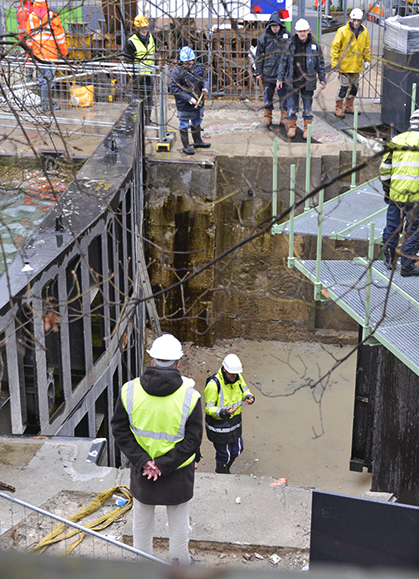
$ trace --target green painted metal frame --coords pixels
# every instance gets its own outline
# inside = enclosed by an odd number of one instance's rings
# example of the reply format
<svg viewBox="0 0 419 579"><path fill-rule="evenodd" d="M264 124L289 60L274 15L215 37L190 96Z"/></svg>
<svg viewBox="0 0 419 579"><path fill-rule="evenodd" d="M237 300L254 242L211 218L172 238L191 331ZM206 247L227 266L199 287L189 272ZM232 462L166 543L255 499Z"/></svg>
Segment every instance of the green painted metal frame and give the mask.
<svg viewBox="0 0 419 579"><path fill-rule="evenodd" d="M295 217L295 165L291 165L290 172L290 205L291 209L289 221L272 226L272 234L281 233L284 227L289 224L289 245L288 268L295 268L311 281L314 287L314 300L319 301L333 301L363 328L362 336L364 343L372 346L381 344L390 351L419 377L419 368L399 350L370 326L370 314L372 279L373 274L385 282L389 281L387 277L373 267L374 259L374 245L376 241L380 241L381 237L375 239L375 221L370 222L368 261L360 257L353 259L366 267L366 286L365 313L363 318L339 298L330 288L323 286L320 280L323 237L322 233L324 210L327 205L335 202L335 198L324 204L324 188L319 192L319 206L310 210L318 212L318 221L316 265L314 274L305 267L303 263L294 256L294 221L304 217L308 210L308 198L305 202L304 214ZM383 209L352 225L330 237L336 239L344 239L343 234L382 213L388 209L384 207ZM310 184L310 154L311 130L308 134L306 172L306 195L309 191L308 188ZM357 125L358 107L355 107L352 167L356 167ZM273 195L276 208L277 190L277 143L274 143L274 162ZM356 187L356 173L354 172L351 178L351 189L345 193L341 197L360 189L380 179L378 177ZM414 306L419 308L419 301L414 299L392 281L392 289L398 292ZM412 113L414 107L416 92L416 83L412 90Z"/></svg>
<svg viewBox="0 0 419 579"><path fill-rule="evenodd" d="M363 220L361 220L348 227L346 227L342 230L336 233L331 236L332 239L344 239L344 237L341 237L341 231L348 231L352 229L369 220L371 216L369 216ZM351 194L355 191L375 182L379 181L378 176L358 186L354 189L350 189L344 193L343 193L338 197L342 198L347 195ZM274 234L278 234L282 233L284 228L289 225L290 219L282 223L273 225L271 233ZM336 197L324 203L324 207L325 209L330 205L336 202ZM298 220L306 217L306 212L294 217L294 222ZM373 217L378 214L387 210L386 205L380 212L374 213L372 216ZM310 209L310 211L318 211L317 207ZM290 202L290 207L294 206Z"/></svg>

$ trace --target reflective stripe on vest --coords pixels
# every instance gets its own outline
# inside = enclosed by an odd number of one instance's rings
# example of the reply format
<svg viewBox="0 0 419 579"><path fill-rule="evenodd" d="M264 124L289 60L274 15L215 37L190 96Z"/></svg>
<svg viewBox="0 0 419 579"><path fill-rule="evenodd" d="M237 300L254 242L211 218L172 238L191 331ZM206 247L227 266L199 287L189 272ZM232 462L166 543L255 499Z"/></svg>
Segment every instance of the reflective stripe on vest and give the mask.
<svg viewBox="0 0 419 579"><path fill-rule="evenodd" d="M142 68L139 72L139 74L150 74L154 72L154 58L150 58L155 55L155 44L153 36L149 33L149 38L147 48L143 43L138 37L137 35L134 35L128 39L134 44L136 51L135 58L141 61Z"/></svg>
<svg viewBox="0 0 419 579"><path fill-rule="evenodd" d="M207 428L212 431L220 433L225 433L232 432L238 428L242 427L241 426L241 423L238 423L231 427L227 428L221 428L215 427L211 425L206 422L206 428Z"/></svg>
<svg viewBox="0 0 419 579"><path fill-rule="evenodd" d="M170 395L163 397L153 396L146 393L138 378L125 384L121 392L121 398L128 415L131 429L139 445L154 459L165 454L174 448L177 443L184 439L186 423L191 412L199 401L200 395L194 388L182 384L180 388ZM178 468L188 465L195 459L195 453L182 463ZM157 413L149 412L155 408ZM153 429L143 428L147 425Z"/></svg>
<svg viewBox="0 0 419 579"><path fill-rule="evenodd" d="M185 393L182 410L182 415L178 431L176 434L172 435L166 432L156 432L138 429L134 426L132 417L133 411L134 381L127 382L127 411L129 418L131 428L134 434L140 437L152 438L154 440L165 440L176 443L184 438L185 427L187 419L189 415L190 408L192 397L195 391L193 387L188 387Z"/></svg>

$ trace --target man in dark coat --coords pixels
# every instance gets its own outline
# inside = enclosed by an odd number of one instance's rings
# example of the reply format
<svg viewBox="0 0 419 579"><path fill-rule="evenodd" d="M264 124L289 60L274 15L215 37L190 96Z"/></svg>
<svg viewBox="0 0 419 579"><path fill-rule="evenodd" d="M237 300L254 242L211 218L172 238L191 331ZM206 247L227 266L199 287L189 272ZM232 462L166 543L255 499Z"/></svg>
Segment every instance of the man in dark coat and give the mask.
<svg viewBox="0 0 419 579"><path fill-rule="evenodd" d="M152 365L146 367L142 376L124 384L111 421L112 431L116 442L131 464L130 489L134 498L133 515L133 531L134 547L149 554L153 554L153 538L155 505L166 505L169 527L169 559L178 559L181 564L189 565L191 561L188 549L190 531L188 511L188 504L193 495L194 486L195 456L202 440L202 413L199 394L180 374L177 368L183 354L180 342L173 335L167 334L156 339L148 352L153 359Z"/></svg>
<svg viewBox="0 0 419 579"><path fill-rule="evenodd" d="M276 86L277 72L281 56L287 48L287 44L289 40L289 34L282 22L278 12L274 12L267 23L265 31L257 40L256 59L257 79L262 80L264 93L264 116L263 127L268 128L272 123L272 116L274 107L273 102ZM286 116L286 98L287 92L285 87L278 89L278 95L281 113L281 123L284 123Z"/></svg>
<svg viewBox="0 0 419 579"><path fill-rule="evenodd" d="M179 129L184 153L190 155L196 154L195 152L189 145L188 135L189 123L191 124L191 131L193 139L193 146L196 148L209 148L211 144L203 141L201 135L202 131L201 126L204 114L204 95L208 93L208 81L206 72L204 68L195 62L196 57L194 51L190 47L186 46L181 49L179 56L179 62L177 68L173 70L170 80L170 92L175 95L175 99L177 111L177 115L179 119Z"/></svg>
<svg viewBox="0 0 419 579"><path fill-rule="evenodd" d="M277 87L282 88L284 84L288 87L287 108L287 134L289 138L294 138L296 133L296 125L298 105L300 94L303 104L304 133L302 138L307 139L307 128L312 122L313 117L312 108L312 103L318 77L322 89L326 88L326 83L324 59L320 45L311 34L309 23L304 19L299 19L295 25L296 33L291 40L288 53L283 55L278 68Z"/></svg>

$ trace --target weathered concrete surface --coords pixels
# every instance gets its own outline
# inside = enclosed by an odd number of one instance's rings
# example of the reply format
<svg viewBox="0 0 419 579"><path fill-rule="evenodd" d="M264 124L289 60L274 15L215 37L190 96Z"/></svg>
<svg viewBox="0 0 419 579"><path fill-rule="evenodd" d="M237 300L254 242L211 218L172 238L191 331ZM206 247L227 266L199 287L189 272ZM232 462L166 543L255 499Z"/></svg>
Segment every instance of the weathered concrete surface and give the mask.
<svg viewBox="0 0 419 579"><path fill-rule="evenodd" d="M272 157L274 132L261 129L262 108L260 100L244 102L222 99L207 102L203 124L204 134L212 145L210 150L199 149L193 157L183 155L179 139L170 153L154 153L150 147L148 182L149 190L146 235L154 245L146 246L151 261L150 272L153 289L157 291L174 283L260 230L272 214ZM357 325L341 309L328 304L314 302L312 284L298 272L287 268L288 238L280 235L273 236L267 231L230 254L185 286L159 298L157 306L164 330L180 334L200 345L211 346L217 338L297 340L356 341ZM333 178L350 167L352 160L352 139L328 124L321 117L314 117L313 134L320 142L311 146L311 188ZM290 164L296 165L296 199L300 199L305 194L306 144L279 141L278 164L278 213L289 206ZM323 259L347 259L366 254L366 244L325 240L323 247ZM308 259L316 258L316 238L295 236L294 253ZM334 110L334 84L320 93L314 107ZM326 200L350 188L350 176L326 189ZM357 175L357 184L377 176L376 162ZM361 114L377 113L380 107L368 100L360 101ZM211 181L200 164L205 161L215 164ZM373 153L365 147L358 147L358 163ZM169 101L171 128L177 128L174 103Z"/></svg>
<svg viewBox="0 0 419 579"><path fill-rule="evenodd" d="M194 499L191 503L190 513L193 532L192 537L197 540L231 543L307 548L309 543L311 490L300 487L288 487L276 484L278 479L238 475L218 475L206 473L197 473ZM91 444L89 440L52 438L47 440L15 437L0 437L0 481L16 487L15 497L36 506L40 506L62 490L67 490L99 493L104 490L120 484L129 484L129 468L122 471L113 468L99 467L85 461ZM155 537L168 537L165 508L160 506L157 510ZM11 514L5 499L0 498L0 534L12 524ZM216 509L217 517L210 515ZM236 502L237 497L241 497L241 503ZM126 534L130 534L128 522ZM15 513L13 524L17 522Z"/></svg>
<svg viewBox="0 0 419 579"><path fill-rule="evenodd" d="M281 479L239 475L219 475L207 473L197 473L194 498L190 505L190 512L193 540L198 541L244 545L246 544L304 549L309 548L311 506L311 489L295 486L287 486ZM0 437L0 480L15 487L17 493L9 495L38 507L62 491L78 491L85 496L88 492L97 493L121 484L129 485L129 469L121 470L99 467L85 461L90 447L90 440L80 439ZM0 497L0 535L29 514L16 505L11 509L7 500ZM157 507L155 537L168 538L165 507ZM128 537L132 533L131 516L129 512L124 532ZM372 498L388 500L389 496L375 493ZM63 512L63 517L74 513Z"/></svg>

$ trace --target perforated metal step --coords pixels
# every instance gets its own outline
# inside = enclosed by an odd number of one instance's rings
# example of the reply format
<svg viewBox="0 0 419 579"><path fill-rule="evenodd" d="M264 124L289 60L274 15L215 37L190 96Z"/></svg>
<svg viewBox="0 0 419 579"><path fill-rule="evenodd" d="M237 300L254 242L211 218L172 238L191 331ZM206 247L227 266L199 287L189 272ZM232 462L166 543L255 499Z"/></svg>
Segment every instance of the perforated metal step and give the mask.
<svg viewBox="0 0 419 579"><path fill-rule="evenodd" d="M399 264L391 280L391 273L385 267L383 262L379 261L373 263L372 274L370 320L369 324L374 333L374 337L391 351L419 376L419 278L415 277L405 278L401 277ZM320 282L331 298L335 302L360 324L364 325L367 279L367 269L365 265L357 261L345 261L332 260L320 262ZM295 260L295 267L301 271L314 282L316 278L316 261Z"/></svg>
<svg viewBox="0 0 419 579"><path fill-rule="evenodd" d="M375 236L376 240L380 238L385 222L387 206L384 202L381 184L377 178L325 203L323 207L323 222L322 235L329 238L338 239L368 240L370 223L374 220L376 233ZM314 208L294 218L294 233L299 234L317 236L318 230L318 220L319 216L318 209ZM287 222L273 227L273 233L282 233L289 234L289 220Z"/></svg>

